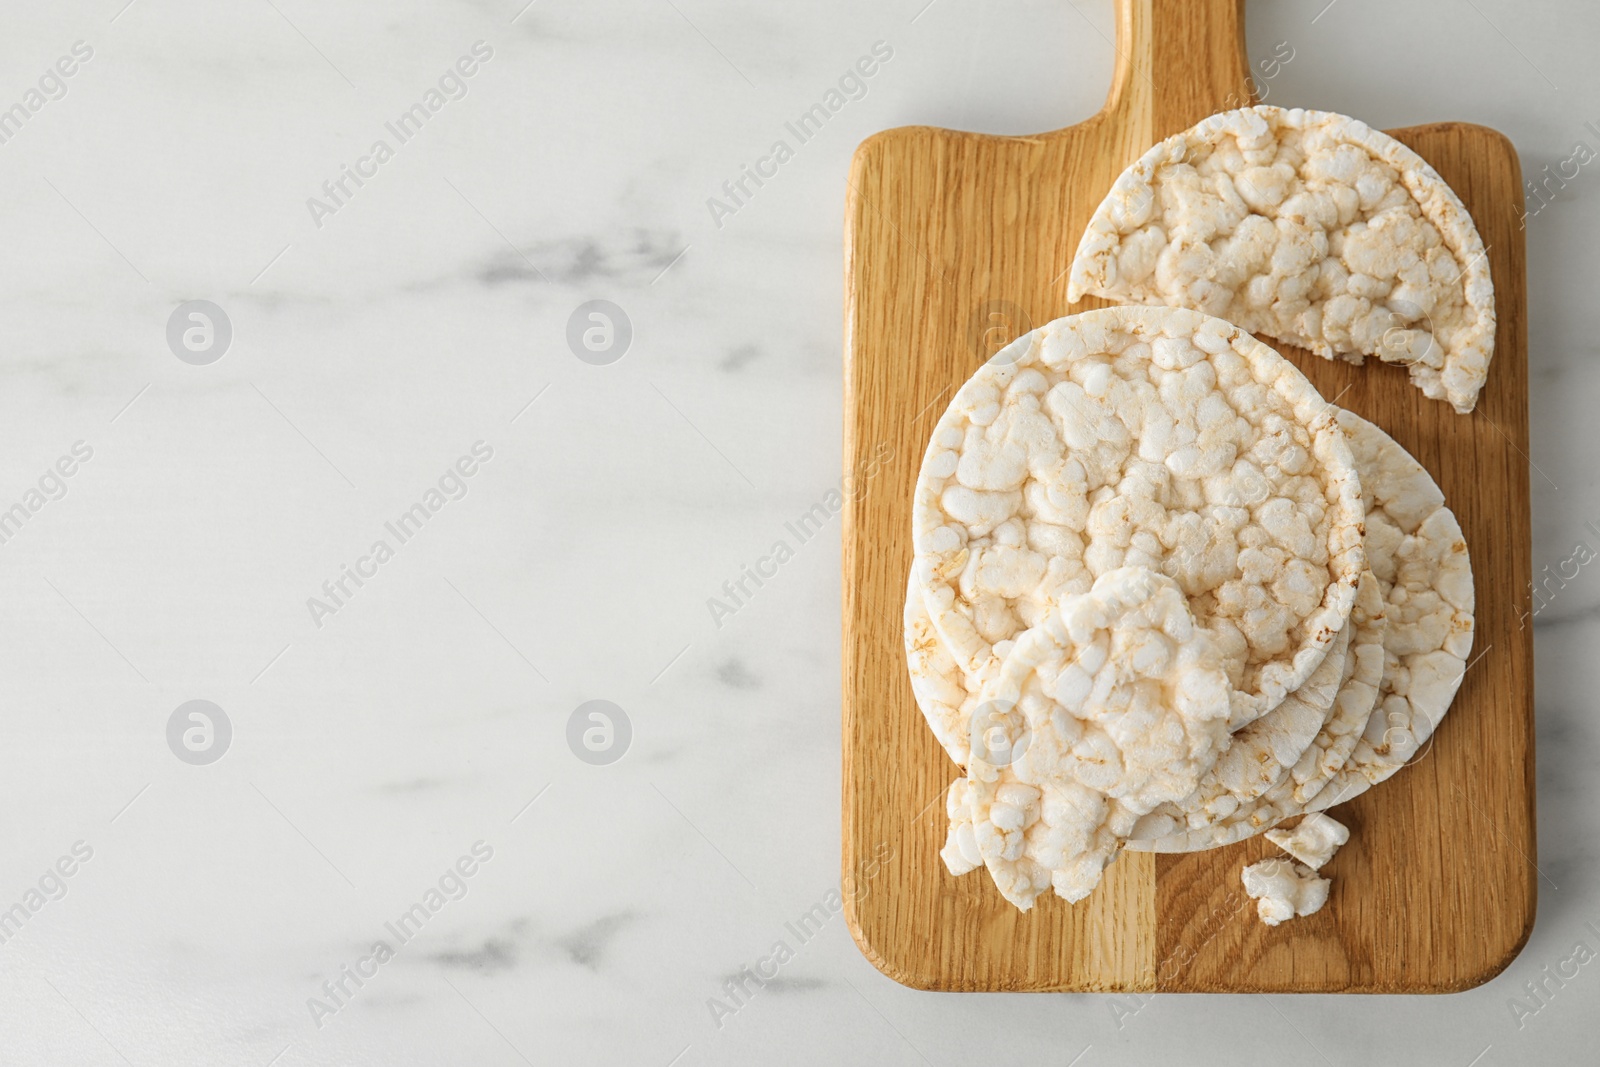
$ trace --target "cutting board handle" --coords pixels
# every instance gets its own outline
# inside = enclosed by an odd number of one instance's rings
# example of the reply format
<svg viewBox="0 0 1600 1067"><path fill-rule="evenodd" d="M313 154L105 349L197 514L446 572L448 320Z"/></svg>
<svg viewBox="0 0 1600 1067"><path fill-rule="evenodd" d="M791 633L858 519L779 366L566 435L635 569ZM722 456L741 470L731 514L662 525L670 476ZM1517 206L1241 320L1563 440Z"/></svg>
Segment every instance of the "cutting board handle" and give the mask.
<svg viewBox="0 0 1600 1067"><path fill-rule="evenodd" d="M1116 67L1104 112L1110 117L1150 124L1151 143L1182 130L1217 111L1246 106L1255 102L1245 43L1243 0L1116 0Z"/></svg>

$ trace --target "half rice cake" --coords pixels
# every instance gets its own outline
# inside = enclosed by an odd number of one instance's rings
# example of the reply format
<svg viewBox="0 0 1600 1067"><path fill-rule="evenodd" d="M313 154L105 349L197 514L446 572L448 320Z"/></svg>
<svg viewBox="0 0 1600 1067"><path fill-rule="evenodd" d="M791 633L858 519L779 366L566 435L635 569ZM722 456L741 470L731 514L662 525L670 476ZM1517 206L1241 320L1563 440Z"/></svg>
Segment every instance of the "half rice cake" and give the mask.
<svg viewBox="0 0 1600 1067"><path fill-rule="evenodd" d="M1359 364L1366 355L1408 366L1412 382L1431 398L1446 400L1460 413L1471 412L1485 381L1494 346L1496 319L1490 270L1482 241L1464 205L1432 167L1405 145L1355 119L1333 113L1261 105L1217 114L1155 146L1121 174L1085 230L1070 270L1069 301L1091 294L1120 301L1188 307L1227 319L1250 331Z"/></svg>
<svg viewBox="0 0 1600 1067"><path fill-rule="evenodd" d="M1241 728L1213 768L1204 776L1192 802L1211 808L1223 804L1228 811L1274 785L1297 762L1334 710L1336 697L1348 673L1345 669L1353 624L1347 624L1311 677L1270 712ZM971 746L973 716L985 678L977 676L970 685L931 624L920 589L910 579L904 609L904 639L914 699L939 743L957 766L966 767Z"/></svg>
<svg viewBox="0 0 1600 1067"><path fill-rule="evenodd" d="M1376 708L1385 661L1383 644L1388 622L1380 581L1369 571L1363 574L1351 618L1351 642L1344 674L1331 714L1314 739L1286 776L1260 796L1243 802L1231 812L1169 806L1154 810L1139 821L1125 846L1130 850L1170 853L1200 851L1244 840L1307 810L1307 804L1339 774L1362 737L1362 732Z"/></svg>
<svg viewBox="0 0 1600 1067"><path fill-rule="evenodd" d="M1384 642L1386 662L1377 706L1347 764L1307 808L1316 812L1344 803L1394 774L1423 748L1448 711L1466 672L1474 634L1475 592L1468 551L1457 519L1445 504L1441 490L1417 460L1378 427L1348 411L1339 412L1339 423L1347 432L1363 477L1369 561L1384 590L1390 626Z"/></svg>
<svg viewBox="0 0 1600 1067"><path fill-rule="evenodd" d="M966 767L968 754L975 750L982 756L997 747L997 740L983 733L995 725L995 712L1021 705L1026 723L1017 723L1019 744L1006 743L1007 755L1020 760L1022 744L1042 743L1058 752L1051 760L1057 765L1083 758L1093 761L1093 775L1075 774L1079 786L1091 782L1116 800L1103 809L1087 792L1075 794L1080 802L1062 814L1094 813L1103 818L1108 836L1100 835L1101 826L1085 827L1086 836L1093 829L1097 845L1113 848L1120 843L1113 827L1150 810L1153 798L1147 787L1142 798L1102 776L1108 767L1127 767L1140 753L1122 751L1126 730L1110 730L1104 701L1086 700L1072 693L1074 712L1059 719L1056 707L1043 716L1037 695L1006 694L1013 702L984 703L978 692L968 693L939 641L929 630L919 597L909 595L907 637L914 692L936 735L954 737L946 747L958 764ZM1157 810L1171 813L1168 826L1183 825L1183 811L1204 795L1211 798L1211 810L1225 816L1284 776L1295 763L1312 738L1340 705L1337 698L1354 669L1351 635L1374 645L1364 711L1344 729L1354 741L1373 703L1382 662L1381 638L1367 630L1359 592L1356 613L1310 680L1270 713L1242 728L1228 743L1218 732L1208 740L1182 715L1156 726L1176 726L1185 736L1189 751L1226 749L1192 792L1185 793L1196 780L1193 776L1166 787L1168 797L1187 796L1184 804L1164 803ZM1090 696L1114 675L1103 670L1114 649L1123 659L1156 663L1128 628L1106 633L1107 640L1075 643L1057 639L1050 628L1027 631L1012 644L1005 662L1013 671L1023 666L1040 676L1041 688L1061 696L1063 667L1081 677L1068 680L1067 689L1088 690ZM947 795L948 835L941 855L952 874L960 875L984 864L969 801L969 781L957 780ZM1036 824L1040 797L1013 787L1004 791L1010 803L1024 813L1018 828L1031 838L1059 832L1060 828ZM1030 765L1002 773L996 785L1025 785L1024 778L1040 778L1040 768ZM1063 607L1061 622L1081 619L1083 604ZM1080 861L1074 879L1094 878L1097 867ZM1181 633L1193 620L1179 617L1162 634ZM1377 597L1376 582L1369 573L1363 576L1362 591ZM1127 569L1103 577L1096 586L1123 581ZM1166 581L1146 571L1147 589ZM1148 708L1143 721L1130 724L1141 730L1150 728ZM1061 783L1045 782L1043 791L1060 791ZM1278 771L1268 772L1265 763L1279 760ZM1168 763L1181 762L1180 753L1169 753ZM1104 867L1113 857L1097 850ZM1164 771L1170 782L1174 768L1169 764ZM1044 822L1061 823L1061 814ZM1061 653L1071 648L1070 662ZM1231 758L1233 766L1218 773Z"/></svg>
<svg viewBox="0 0 1600 1067"><path fill-rule="evenodd" d="M1182 309L1119 306L1056 319L999 351L962 386L935 427L914 488L912 586L921 591L930 625L968 680L992 675L1012 639L1040 622L1066 596L1088 592L1097 577L1124 566L1146 567L1178 582L1200 627L1218 643L1231 667L1232 731L1270 710L1310 677L1345 624L1363 566L1360 490L1346 439L1334 420L1334 411L1290 362L1230 323Z"/></svg>

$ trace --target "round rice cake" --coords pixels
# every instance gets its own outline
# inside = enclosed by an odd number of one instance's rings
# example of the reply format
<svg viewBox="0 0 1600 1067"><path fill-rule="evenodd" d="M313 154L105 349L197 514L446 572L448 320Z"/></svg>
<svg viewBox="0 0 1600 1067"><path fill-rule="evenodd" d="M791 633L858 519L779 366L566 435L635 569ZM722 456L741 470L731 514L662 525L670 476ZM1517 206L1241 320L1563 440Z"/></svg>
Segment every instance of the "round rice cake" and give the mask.
<svg viewBox="0 0 1600 1067"><path fill-rule="evenodd" d="M961 671L974 678L1002 656L996 649L1042 620L1064 597L1087 592L1097 577L1123 566L1145 566L1178 582L1197 620L1234 664L1232 730L1269 711L1310 677L1346 622L1363 563L1360 490L1347 443L1330 406L1289 361L1229 323L1180 308L1124 307L1091 311L1050 322L1001 350L962 386L934 430L917 479L913 508L914 582L922 591L929 621Z"/></svg>
<svg viewBox="0 0 1600 1067"><path fill-rule="evenodd" d="M1260 105L1213 115L1156 145L1121 174L1087 226L1070 269L1069 301L1091 294L1120 301L1187 307L1227 319L1252 332L1358 363L1367 355L1408 366L1412 381L1429 397L1449 401L1459 413L1473 410L1493 353L1496 322L1492 282L1483 242L1462 202L1432 167L1405 145L1357 120L1334 113Z"/></svg>

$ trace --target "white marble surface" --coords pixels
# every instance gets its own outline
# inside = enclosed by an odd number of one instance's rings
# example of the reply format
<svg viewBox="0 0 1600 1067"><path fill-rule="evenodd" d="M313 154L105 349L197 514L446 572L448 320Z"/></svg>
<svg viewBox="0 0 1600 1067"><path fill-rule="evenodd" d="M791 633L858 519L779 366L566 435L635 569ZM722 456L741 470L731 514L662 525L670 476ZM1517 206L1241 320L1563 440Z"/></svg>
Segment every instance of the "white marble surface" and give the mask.
<svg viewBox="0 0 1600 1067"><path fill-rule="evenodd" d="M79 840L93 855L0 946L0 1060L8 1064L958 1063L997 1053L1014 1063L1530 1063L1592 1058L1600 963L1585 966L1519 1019L1510 1000L1583 941L1599 950L1600 873L1593 703L1600 578L1585 569L1537 619L1542 901L1531 945L1503 976L1476 992L1437 998L1157 997L1133 1012L1099 996L938 996L906 990L873 971L836 917L746 1007L715 1024L706 1001L838 882L838 538L833 524L718 629L705 603L839 477L841 206L849 152L869 132L909 122L1018 133L1070 124L1099 108L1112 67L1110 0L906 0L778 5L685 0L401 2L70 0L0 13L0 108L20 99L80 39L94 54L0 149L0 509L11 506L80 439L94 454L0 550L0 910L20 901ZM1248 29L1255 57L1288 40L1296 56L1269 84L1272 101L1343 110L1382 126L1460 118L1504 129L1533 173L1584 141L1600 149L1599 13L1585 5L1297 0L1253 4ZM1600 163L1584 169L1529 225L1536 564L1564 559L1600 510L1592 443L1600 377L1592 289L1600 270ZM879 39L895 51L856 99L719 228L705 203ZM305 604L480 439L494 458L319 629ZM481 39L493 57L320 228L305 203ZM565 344L567 316L591 297L624 306L636 335L620 363L586 366ZM178 704L200 697L222 706L235 732L224 759L198 768L169 751L165 725ZM624 707L635 735L620 763L585 766L565 743L568 714L590 698ZM193 297L223 306L235 336L220 362L191 367L167 350L166 318ZM481 839L493 854L406 944L384 930ZM308 1000L382 938L395 952L331 1017L314 1018Z"/></svg>

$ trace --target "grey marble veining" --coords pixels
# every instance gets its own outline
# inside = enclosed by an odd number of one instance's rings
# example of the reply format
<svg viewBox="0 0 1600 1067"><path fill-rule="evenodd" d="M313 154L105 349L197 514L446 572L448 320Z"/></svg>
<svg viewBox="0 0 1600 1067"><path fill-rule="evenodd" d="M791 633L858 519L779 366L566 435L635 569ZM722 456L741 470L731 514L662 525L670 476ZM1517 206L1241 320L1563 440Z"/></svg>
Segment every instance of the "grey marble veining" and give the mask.
<svg viewBox="0 0 1600 1067"><path fill-rule="evenodd" d="M826 897L839 887L839 520L800 540L786 526L839 483L841 206L850 151L874 130L917 122L1016 134L1070 124L1099 108L1113 65L1110 0L768 5L688 0L315 4L300 0L76 0L0 14L0 111L20 101L29 113L0 143L0 511L21 499L79 443L92 452L0 547L0 911L24 903L0 947L0 1059L9 1064L956 1063L986 1057L1066 1063L1408 1060L1452 1065L1575 1061L1590 1054L1600 971L1572 960L1578 941L1600 951L1592 648L1600 630L1600 570L1585 567L1537 617L1542 912L1530 946L1502 977L1473 993L1427 999L928 995L894 985L861 957ZM1504 129L1532 173L1568 159L1600 114L1591 50L1600 22L1585 6L1285 0L1250 6L1251 55L1295 54L1270 76L1271 101L1348 111L1382 127L1458 118ZM1590 289L1600 261L1600 164L1588 164L1528 221L1536 566L1565 560L1600 515L1591 409L1600 396ZM224 308L233 338L222 359L192 366L168 348L168 316L197 298ZM569 317L596 298L623 308L633 337L620 361L586 364L568 345ZM173 709L200 698L220 706L233 732L223 759L195 766L168 744ZM568 719L592 699L622 707L632 731L624 759L580 760ZM801 142L787 128L880 41L893 53L825 126ZM780 538L794 549L773 577L720 618L707 604ZM729 213L711 205L781 138L793 151ZM778 954L778 977L735 998L745 969ZM80 40L93 52L69 77L40 82ZM403 538L389 528L432 492L440 503ZM420 103L427 117L399 137L389 127Z"/></svg>

